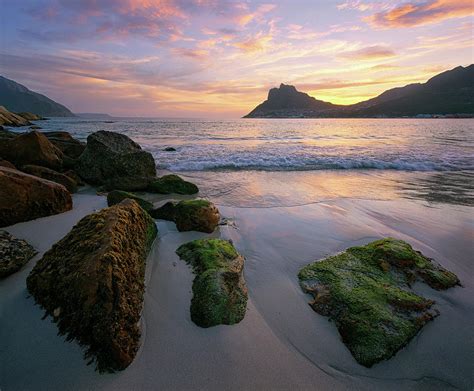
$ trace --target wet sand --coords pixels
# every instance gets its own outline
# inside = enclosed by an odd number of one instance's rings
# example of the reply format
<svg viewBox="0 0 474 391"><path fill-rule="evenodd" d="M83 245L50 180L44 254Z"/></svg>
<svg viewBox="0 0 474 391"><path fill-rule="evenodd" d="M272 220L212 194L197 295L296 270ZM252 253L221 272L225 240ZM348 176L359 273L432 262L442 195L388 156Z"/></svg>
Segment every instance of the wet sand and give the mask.
<svg viewBox="0 0 474 391"><path fill-rule="evenodd" d="M399 184L418 179L413 172L408 179L402 174L316 172L286 173L241 172L235 173L201 173L191 177L202 189L202 193L216 203L229 223L210 235L192 232L178 233L173 223L158 221L159 235L147 260L145 301L142 319L142 346L133 364L121 373L100 375L82 359L82 351L75 342L65 342L50 319L41 320L43 313L26 292L26 276L43 253L67 233L82 216L106 206L105 198L86 193L74 195L74 211L8 227L7 231L30 242L40 253L19 272L0 282L0 341L0 386L1 390L87 390L91 389L124 390L183 390L188 389L223 390L317 389L328 390L349 389L392 390L473 389L472 368L474 356L472 336L474 290L472 264L474 226L472 208L461 203L434 203L422 197L403 197ZM310 298L299 289L297 273L301 267L312 261L354 245L363 244L384 236L392 236L405 240L458 275L464 285L441 293L420 284L415 285L416 291L436 301L441 315L428 325L397 355L368 369L357 364L341 341L334 324L314 312L307 304ZM240 324L202 329L191 323L189 311L193 276L187 265L173 253L179 245L193 239L208 236L232 239L237 249L246 257L245 276L249 290L249 301L246 317Z"/></svg>

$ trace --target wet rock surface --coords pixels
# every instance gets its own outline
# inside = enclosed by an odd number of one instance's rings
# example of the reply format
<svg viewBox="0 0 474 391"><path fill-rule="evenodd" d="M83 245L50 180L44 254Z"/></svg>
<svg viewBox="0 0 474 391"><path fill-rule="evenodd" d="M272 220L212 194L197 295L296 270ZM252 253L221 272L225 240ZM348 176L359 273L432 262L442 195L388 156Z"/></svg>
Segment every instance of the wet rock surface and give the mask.
<svg viewBox="0 0 474 391"><path fill-rule="evenodd" d="M171 174L170 175L166 175L156 179L150 183L147 190L150 192L162 194L175 194L190 195L198 193L199 189L196 185L190 182L184 180L177 175Z"/></svg>
<svg viewBox="0 0 474 391"><path fill-rule="evenodd" d="M300 270L298 277L303 290L314 298L310 305L318 313L328 317L335 322L344 343L358 362L366 367L370 367L380 361L390 358L413 338L427 322L439 315L438 311L432 308L435 302L411 292L410 285L419 279L435 289L447 289L460 283L456 276L413 249L408 243L391 238L385 238L360 247L352 247L341 253L310 264Z"/></svg>
<svg viewBox="0 0 474 391"><path fill-rule="evenodd" d="M27 279L27 288L34 298L56 322L60 333L86 347L85 358L96 362L98 371L115 371L125 369L133 360L139 348L140 338L139 320L143 303L145 263L148 252L157 233L156 225L149 215L134 201L127 199L119 204L89 215L80 220L67 235L52 247L35 266Z"/></svg>
<svg viewBox="0 0 474 391"><path fill-rule="evenodd" d="M230 242L220 239L202 239L187 243L179 247L176 252L179 257L191 265L196 276L193 282L193 296L190 309L192 321L200 327L209 327L221 324L231 325L240 322L245 316L248 294L243 275L244 258L238 253Z"/></svg>
<svg viewBox="0 0 474 391"><path fill-rule="evenodd" d="M33 247L24 240L18 239L9 234L9 233L0 229L0 279L5 278L21 269L37 252Z"/></svg>
<svg viewBox="0 0 474 391"><path fill-rule="evenodd" d="M174 221L179 231L198 231L208 233L212 233L219 223L220 215L218 210L213 203L207 200L200 199L196 200L189 200L181 201L178 203L168 202L160 208L155 209L151 211L151 214L154 218Z"/></svg>
<svg viewBox="0 0 474 391"><path fill-rule="evenodd" d="M20 222L65 212L72 209L72 199L70 194L66 188L59 184L12 169L4 167L0 167L0 227L8 226Z"/></svg>

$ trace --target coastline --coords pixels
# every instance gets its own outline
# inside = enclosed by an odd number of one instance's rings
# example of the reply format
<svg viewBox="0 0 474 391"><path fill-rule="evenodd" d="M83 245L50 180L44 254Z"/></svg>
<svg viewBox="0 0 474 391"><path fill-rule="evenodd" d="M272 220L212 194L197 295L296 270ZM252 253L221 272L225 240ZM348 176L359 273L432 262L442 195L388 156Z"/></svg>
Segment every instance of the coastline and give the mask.
<svg viewBox="0 0 474 391"><path fill-rule="evenodd" d="M40 253L19 272L0 283L2 320L3 364L0 374L1 389L132 389L185 389L190 388L223 389L316 388L327 389L470 389L473 383L469 376L471 350L466 342L471 337L473 284L470 255L473 230L470 207L454 203L434 203L418 198L404 198L393 184L407 181L404 173L381 174L347 171L343 174L329 171L309 172L238 172L234 174L214 172L187 173L202 190L201 195L213 200L229 223L209 235L192 232L178 233L173 223L158 220L159 235L147 260L145 304L142 316L142 346L134 362L123 373L100 375L83 361L82 351L76 344L65 342L50 319L41 320L42 312L27 295L24 279L37 260L83 216L106 205L105 197L95 195L92 188L74 195L73 211L6 227L7 231L30 242ZM441 315L427 326L403 349L392 358L368 369L357 364L341 341L334 325L308 307L309 297L300 290L296 275L300 266L353 245L363 244L383 236L393 236L405 240L458 275L463 285L441 293L416 284L415 290L437 301ZM249 302L246 318L238 325L201 329L191 322L189 312L192 272L174 252L179 245L193 239L210 236L231 239L239 252L247 258L244 272L249 290ZM152 199L157 205L168 197L159 196ZM413 180L423 174L411 173Z"/></svg>

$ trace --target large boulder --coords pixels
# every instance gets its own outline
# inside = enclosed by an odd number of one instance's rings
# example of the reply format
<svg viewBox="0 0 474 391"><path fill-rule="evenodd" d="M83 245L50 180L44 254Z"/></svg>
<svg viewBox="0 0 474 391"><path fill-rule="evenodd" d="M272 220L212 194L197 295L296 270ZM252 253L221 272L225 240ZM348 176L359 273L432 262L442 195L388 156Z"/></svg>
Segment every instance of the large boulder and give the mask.
<svg viewBox="0 0 474 391"><path fill-rule="evenodd" d="M221 324L231 325L240 322L245 316L248 297L247 290L243 275L244 258L238 253L230 242L220 239L202 239L187 243L179 247L176 252L178 256L192 266L196 276L193 282L193 296L190 309L192 321L201 327L209 327Z"/></svg>
<svg viewBox="0 0 474 391"><path fill-rule="evenodd" d="M11 139L0 139L0 156L16 165L18 167L29 164L43 166L57 170L62 168L63 162L63 153L56 147L40 132L36 131L26 133L22 133Z"/></svg>
<svg viewBox="0 0 474 391"><path fill-rule="evenodd" d="M440 314L436 309L432 309L434 302L412 292L409 286L417 279L425 282L434 289L446 289L460 283L456 276L413 249L408 243L391 238L385 238L361 247L353 247L340 254L312 263L301 269L298 275L302 289L313 296L313 300L310 304L313 309L320 314L328 317L335 322L343 341L357 361L368 368L382 360L388 359L409 342L422 328L428 322Z"/></svg>
<svg viewBox="0 0 474 391"><path fill-rule="evenodd" d="M153 208L153 204L134 194L129 192L118 190L110 191L107 196L107 200L108 206L112 206L121 202L125 199L132 199L138 203L145 211L150 212Z"/></svg>
<svg viewBox="0 0 474 391"><path fill-rule="evenodd" d="M18 271L37 253L35 249L25 241L15 238L7 232L0 230L0 280Z"/></svg>
<svg viewBox="0 0 474 391"><path fill-rule="evenodd" d="M61 334L66 334L68 339L75 339L81 345L86 346L85 358L95 360L99 371L115 371L125 369L133 360L139 348L140 338L140 315L143 305L145 266L146 257L156 235L157 231L154 221L135 201L128 199L119 204L89 215L80 220L67 235L52 247L35 266L27 279L27 288L36 300L56 322Z"/></svg>
<svg viewBox="0 0 474 391"><path fill-rule="evenodd" d="M59 184L30 175L21 172L16 170L4 167L0 167L0 227L8 226L20 222L65 212L72 209L72 201L71 196L65 187Z"/></svg>
<svg viewBox="0 0 474 391"><path fill-rule="evenodd" d="M104 184L108 181L125 177L152 177L156 176L156 169L153 157L150 153L143 151L139 145L126 136L121 134L105 131L98 131L88 136L86 148L79 158L76 168L76 172L87 182L94 184Z"/></svg>
<svg viewBox="0 0 474 391"><path fill-rule="evenodd" d="M31 123L25 118L17 114L13 113L8 110L3 106L0 106L0 125L11 126L24 126L31 125Z"/></svg>
<svg viewBox="0 0 474 391"><path fill-rule="evenodd" d="M84 151L86 147L86 144L72 137L68 132L64 131L51 131L42 133L47 137L49 141L63 152L63 154L73 159L77 159Z"/></svg>
<svg viewBox="0 0 474 391"><path fill-rule="evenodd" d="M55 182L60 184L64 186L69 192L73 193L77 191L77 182L70 177L66 175L45 167L34 165L26 165L22 167L22 171L35 176Z"/></svg>
<svg viewBox="0 0 474 391"><path fill-rule="evenodd" d="M164 194L173 194L171 193L186 195L190 195L198 193L199 189L196 185L190 182L184 180L177 175L169 174L156 179L151 182L148 187L147 191L155 193Z"/></svg>
<svg viewBox="0 0 474 391"><path fill-rule="evenodd" d="M168 202L160 208L155 209L150 212L154 218L174 221L179 231L198 231L208 233L212 233L219 223L220 217L219 211L212 202L202 199L195 200L185 200L178 203Z"/></svg>

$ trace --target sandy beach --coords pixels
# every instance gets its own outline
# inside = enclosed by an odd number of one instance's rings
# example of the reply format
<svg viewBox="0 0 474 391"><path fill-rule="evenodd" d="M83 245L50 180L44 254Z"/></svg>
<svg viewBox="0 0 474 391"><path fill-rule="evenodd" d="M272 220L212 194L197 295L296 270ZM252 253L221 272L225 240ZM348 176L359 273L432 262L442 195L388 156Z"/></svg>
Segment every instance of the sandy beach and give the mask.
<svg viewBox="0 0 474 391"><path fill-rule="evenodd" d="M422 174L323 171L319 172L226 172L196 173L187 176L201 187L201 194L216 203L227 223L210 235L193 232L179 233L173 223L157 220L159 233L147 261L145 303L141 321L142 341L140 351L130 367L117 374L99 374L83 360L81 347L57 335L57 328L50 318L41 321L43 313L26 291L25 279L37 260L82 217L106 206L106 200L89 188L74 195L74 209L69 212L6 227L8 232L31 243L40 253L20 271L0 282L1 348L0 386L2 390L81 390L98 389L123 390L169 390L204 389L208 390L295 389L427 390L472 389L472 340L473 306L472 239L473 231L472 208L458 203L433 203L423 199L403 196L399 186ZM441 315L428 325L403 349L392 358L368 369L359 365L341 341L335 326L308 306L309 297L300 290L297 277L298 270L307 263L341 251L350 246L364 244L384 236L399 237L458 275L463 285L440 293L422 285L415 285L415 290L436 302ZM188 266L175 255L176 247L190 240L209 236L230 239L246 260L244 272L249 291L248 311L240 324L202 329L191 322L189 311L193 275ZM163 201L163 196L152 199L157 205Z"/></svg>

